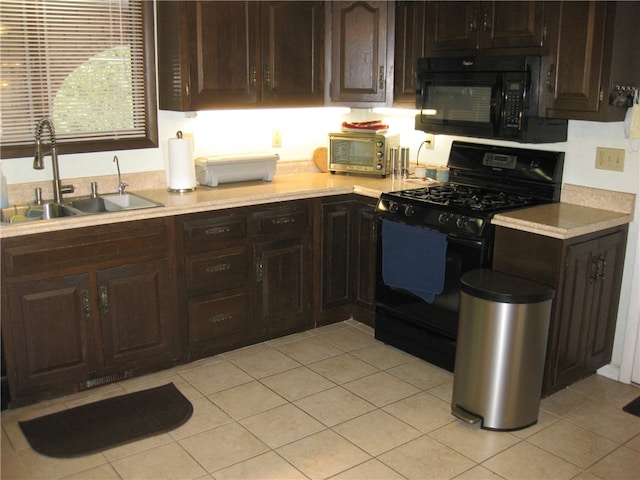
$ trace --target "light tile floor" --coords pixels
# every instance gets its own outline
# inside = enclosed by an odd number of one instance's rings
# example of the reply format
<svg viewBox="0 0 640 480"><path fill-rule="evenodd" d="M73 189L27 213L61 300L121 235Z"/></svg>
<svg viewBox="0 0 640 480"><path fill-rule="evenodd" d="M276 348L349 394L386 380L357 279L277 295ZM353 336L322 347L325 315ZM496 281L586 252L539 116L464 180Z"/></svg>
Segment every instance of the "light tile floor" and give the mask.
<svg viewBox="0 0 640 480"><path fill-rule="evenodd" d="M538 425L514 432L491 432L458 421L449 413L453 375L375 340L371 329L352 320L256 345L177 367L173 369L51 401L2 413L1 473L3 479L240 479L502 479L640 479L640 418L623 412L621 407L640 394L640 389L595 375L541 401ZM185 425L169 433L81 458L64 460L45 457L30 449L16 422L102 398L163 384L172 381L194 403L194 415Z"/></svg>

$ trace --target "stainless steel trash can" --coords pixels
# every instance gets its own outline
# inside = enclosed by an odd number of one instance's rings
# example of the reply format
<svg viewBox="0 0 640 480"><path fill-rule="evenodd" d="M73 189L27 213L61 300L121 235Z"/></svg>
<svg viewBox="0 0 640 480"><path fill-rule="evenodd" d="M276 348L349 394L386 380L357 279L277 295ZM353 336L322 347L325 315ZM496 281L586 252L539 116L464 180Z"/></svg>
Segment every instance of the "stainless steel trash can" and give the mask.
<svg viewBox="0 0 640 480"><path fill-rule="evenodd" d="M537 423L547 343L551 306L554 291L551 287L488 269L477 269L465 273L461 278L461 289L458 332L452 401L452 414L469 423L481 422L481 428L492 430L515 430L524 428Z"/></svg>

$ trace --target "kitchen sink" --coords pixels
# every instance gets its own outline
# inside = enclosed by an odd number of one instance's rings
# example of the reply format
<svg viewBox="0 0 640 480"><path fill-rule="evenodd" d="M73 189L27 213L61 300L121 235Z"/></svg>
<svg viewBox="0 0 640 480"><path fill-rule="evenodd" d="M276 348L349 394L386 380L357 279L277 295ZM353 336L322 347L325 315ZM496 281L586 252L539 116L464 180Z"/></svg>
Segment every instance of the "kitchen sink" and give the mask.
<svg viewBox="0 0 640 480"><path fill-rule="evenodd" d="M127 210L135 210L163 206L162 204L132 193L124 193L122 194L114 193L112 194L106 194L95 198L85 197L67 200L65 204L86 214L92 214L108 212L113 212Z"/></svg>
<svg viewBox="0 0 640 480"><path fill-rule="evenodd" d="M103 199L107 210L109 211L143 209L163 206L163 204L153 201L133 193L126 193L120 194L116 193L112 194L103 195L99 198Z"/></svg>
<svg viewBox="0 0 640 480"><path fill-rule="evenodd" d="M69 217L81 215L91 215L103 213L143 209L163 206L163 204L148 199L133 193L113 193L92 198L88 196L65 199L62 203L47 202L42 204L32 205L21 205L2 209L2 223L12 223Z"/></svg>

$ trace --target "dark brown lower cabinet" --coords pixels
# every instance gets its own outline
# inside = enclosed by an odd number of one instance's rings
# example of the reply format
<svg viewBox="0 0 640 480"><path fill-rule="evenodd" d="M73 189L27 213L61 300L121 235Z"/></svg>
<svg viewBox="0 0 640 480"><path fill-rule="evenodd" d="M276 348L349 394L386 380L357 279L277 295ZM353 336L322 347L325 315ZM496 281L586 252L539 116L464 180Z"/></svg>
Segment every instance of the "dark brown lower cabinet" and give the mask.
<svg viewBox="0 0 640 480"><path fill-rule="evenodd" d="M311 300L312 278L311 209L309 200L299 200L186 215L176 218L178 234L176 248L180 257L179 270L182 281L179 288L179 297L186 328L186 358L191 360L216 354L263 340L307 329L312 327Z"/></svg>
<svg viewBox="0 0 640 480"><path fill-rule="evenodd" d="M256 325L259 337L270 338L306 329L311 328L310 281L310 250L307 237L256 243L254 247L254 255L256 267L255 274L255 285Z"/></svg>
<svg viewBox="0 0 640 480"><path fill-rule="evenodd" d="M593 373L611 360L621 284L628 226L627 225L565 240L557 239L501 227L497 227L493 268L498 270L541 282L554 287L556 294L553 303L543 386L543 395L547 396Z"/></svg>
<svg viewBox="0 0 640 480"><path fill-rule="evenodd" d="M165 258L147 262L121 266L97 272L97 279L100 314L101 336L103 341L104 361L105 366L113 371L126 370L129 366L148 367L170 361L174 354L173 343L174 327L177 323L175 303L170 300L174 297L169 260Z"/></svg>
<svg viewBox="0 0 640 480"><path fill-rule="evenodd" d="M12 407L56 396L121 378L167 367L177 362L181 356L172 259L169 248L173 234L172 223L164 220L147 220L6 239L2 241L2 300L3 346L7 367Z"/></svg>
<svg viewBox="0 0 640 480"><path fill-rule="evenodd" d="M321 234L318 239L317 249L319 253L317 264L320 275L319 283L321 287L316 323L322 325L342 321L352 317L370 326L374 326L375 308L375 270L376 256L375 211L376 199L358 195L349 194L323 198L317 203L317 214L321 227Z"/></svg>

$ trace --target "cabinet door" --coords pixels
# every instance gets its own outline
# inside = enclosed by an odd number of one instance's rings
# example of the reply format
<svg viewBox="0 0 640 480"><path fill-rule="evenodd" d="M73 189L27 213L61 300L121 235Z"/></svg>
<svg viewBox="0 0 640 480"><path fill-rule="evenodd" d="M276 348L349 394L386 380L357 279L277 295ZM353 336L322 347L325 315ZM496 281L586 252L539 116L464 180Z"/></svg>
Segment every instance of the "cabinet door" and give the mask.
<svg viewBox="0 0 640 480"><path fill-rule="evenodd" d="M346 201L336 202L321 205L322 229L321 264L322 273L321 278L322 285L321 296L321 307L323 311L351 304L351 249L349 248L351 240L351 200Z"/></svg>
<svg viewBox="0 0 640 480"><path fill-rule="evenodd" d="M311 322L310 307L310 266L309 243L306 237L283 240L268 241L254 245L255 272L256 318L256 328L265 335L269 337L306 329Z"/></svg>
<svg viewBox="0 0 640 480"><path fill-rule="evenodd" d="M354 204L355 211L354 216L355 225L354 230L354 264L353 268L354 276L354 304L369 311L373 311L375 307L376 252L376 241L375 203L361 202L357 200Z"/></svg>
<svg viewBox="0 0 640 480"><path fill-rule="evenodd" d="M564 1L552 6L555 19L553 50L549 60L545 105L547 115L560 118L579 118L572 116L572 112L598 112L602 99L600 95L606 21L607 17L607 2L591 1Z"/></svg>
<svg viewBox="0 0 640 480"><path fill-rule="evenodd" d="M520 48L541 47L544 39L544 1L509 1L475 2L440 1L429 3L427 14L427 32L426 49L428 53L449 52L456 50L472 52L477 49Z"/></svg>
<svg viewBox="0 0 640 480"><path fill-rule="evenodd" d="M543 44L544 26L544 2L538 1L493 1L478 10L479 48L501 48L538 47Z"/></svg>
<svg viewBox="0 0 640 480"><path fill-rule="evenodd" d="M323 2L318 2L279 1L262 3L262 62L261 66L262 88L262 100L264 104L289 105L318 105L323 103L323 68L324 54L323 33L324 17Z"/></svg>
<svg viewBox="0 0 640 480"><path fill-rule="evenodd" d="M394 106L401 106L415 108L416 100L416 81L417 59L425 56L426 14L426 1L400 1L396 3L395 22L395 43L394 66L394 89L393 100Z"/></svg>
<svg viewBox="0 0 640 480"><path fill-rule="evenodd" d="M192 109L204 108L214 106L231 106L241 104L254 104L258 102L260 60L256 36L259 26L258 2L236 1L198 1L186 3L190 62L190 101Z"/></svg>
<svg viewBox="0 0 640 480"><path fill-rule="evenodd" d="M332 10L332 48L331 101L336 102L384 102L386 98L387 54L387 7L393 8L392 3L355 1L356 2L330 2Z"/></svg>
<svg viewBox="0 0 640 480"><path fill-rule="evenodd" d="M105 365L109 370L136 368L158 365L171 359L173 355L178 321L175 310L175 287L170 280L170 268L168 259L160 260L114 268L98 272L97 277L105 361Z"/></svg>
<svg viewBox="0 0 640 480"><path fill-rule="evenodd" d="M426 47L425 45L426 54L431 54L456 50L473 50L477 48L478 38L478 19L480 2L436 1L428 3L427 12Z"/></svg>
<svg viewBox="0 0 640 480"><path fill-rule="evenodd" d="M6 353L10 378L15 375L11 382L12 394L18 398L39 392L75 389L81 382L86 380L96 371L101 360L94 330L97 316L90 292L91 286L88 273L61 277L21 282L7 285L8 311L3 317L3 336L11 346Z"/></svg>
<svg viewBox="0 0 640 480"><path fill-rule="evenodd" d="M611 359L618 308L618 303L624 263L626 232L618 232L599 239L597 255L592 260L596 265L596 277L593 283L592 305L590 309L592 317L589 327L585 361L585 368L594 370L607 364Z"/></svg>
<svg viewBox="0 0 640 480"><path fill-rule="evenodd" d="M560 311L556 316L559 326L556 338L557 343L556 358L551 359L553 376L552 385L569 385L582 376L584 369L584 361L587 345L591 313L591 298L596 271L596 265L594 261L596 257L597 239L573 245L568 247L565 276L559 305Z"/></svg>

